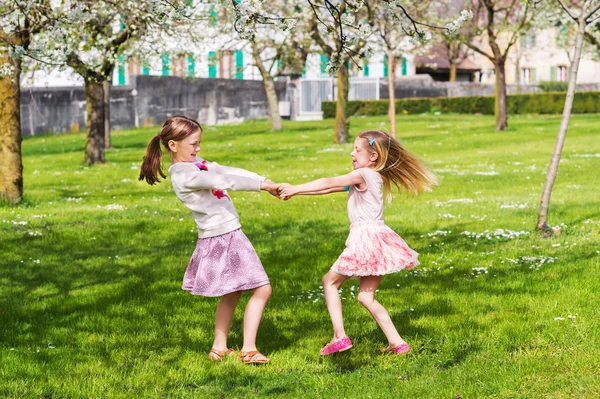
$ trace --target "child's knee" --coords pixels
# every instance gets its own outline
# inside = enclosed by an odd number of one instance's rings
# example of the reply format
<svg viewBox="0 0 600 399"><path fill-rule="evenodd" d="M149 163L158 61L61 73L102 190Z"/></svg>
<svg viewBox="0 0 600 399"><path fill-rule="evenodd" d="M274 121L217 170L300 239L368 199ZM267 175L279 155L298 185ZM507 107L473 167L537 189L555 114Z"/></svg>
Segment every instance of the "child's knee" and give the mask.
<svg viewBox="0 0 600 399"><path fill-rule="evenodd" d="M258 295L266 300L269 299L272 293L272 288L270 284L267 284L256 289L254 293Z"/></svg>
<svg viewBox="0 0 600 399"><path fill-rule="evenodd" d="M372 304L374 300L374 296L373 293L369 292L362 291L358 293L357 298L357 299L362 306L368 307Z"/></svg>

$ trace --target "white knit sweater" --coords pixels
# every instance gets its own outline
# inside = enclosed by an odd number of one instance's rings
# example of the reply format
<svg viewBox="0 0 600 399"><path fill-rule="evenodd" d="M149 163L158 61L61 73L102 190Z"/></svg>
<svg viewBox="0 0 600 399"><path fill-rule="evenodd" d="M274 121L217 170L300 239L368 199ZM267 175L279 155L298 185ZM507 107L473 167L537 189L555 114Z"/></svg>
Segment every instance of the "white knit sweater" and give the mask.
<svg viewBox="0 0 600 399"><path fill-rule="evenodd" d="M179 162L172 165L168 170L175 193L181 202L190 209L198 227L198 238L207 238L225 234L241 227L238 214L226 190L239 191L260 191L260 185L266 178L242 169L222 166L216 163L197 158L197 163L185 162Z"/></svg>

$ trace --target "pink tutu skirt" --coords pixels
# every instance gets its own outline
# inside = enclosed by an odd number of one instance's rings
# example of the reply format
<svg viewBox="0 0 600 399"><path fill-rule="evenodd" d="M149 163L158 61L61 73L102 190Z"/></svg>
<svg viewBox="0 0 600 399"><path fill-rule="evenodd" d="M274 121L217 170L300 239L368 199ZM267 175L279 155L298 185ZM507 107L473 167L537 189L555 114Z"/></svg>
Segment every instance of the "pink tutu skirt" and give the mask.
<svg viewBox="0 0 600 399"><path fill-rule="evenodd" d="M182 288L192 294L210 297L215 297L238 291L245 291L269 284L269 280L255 249L240 228L231 232L214 237L198 239L196 248L192 256L184 276Z"/></svg>
<svg viewBox="0 0 600 399"><path fill-rule="evenodd" d="M411 249L400 236L381 221L362 221L351 223L349 236L346 242L346 247L331 269L337 273L348 276L364 276L383 275L396 272L405 269L409 270L419 265L418 253Z"/></svg>

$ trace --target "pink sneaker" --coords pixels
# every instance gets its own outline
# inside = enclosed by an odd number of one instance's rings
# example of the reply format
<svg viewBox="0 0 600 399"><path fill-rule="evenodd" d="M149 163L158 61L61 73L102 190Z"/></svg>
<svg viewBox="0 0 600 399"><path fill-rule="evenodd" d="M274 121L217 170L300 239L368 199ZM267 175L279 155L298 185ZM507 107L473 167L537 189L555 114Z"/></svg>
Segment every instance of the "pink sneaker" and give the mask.
<svg viewBox="0 0 600 399"><path fill-rule="evenodd" d="M381 350L382 353L386 353L403 354L407 353L411 350L407 343L404 343L397 346L395 346L389 345L389 346Z"/></svg>
<svg viewBox="0 0 600 399"><path fill-rule="evenodd" d="M341 352L349 349L353 346L351 340L346 336L332 343L328 344L320 350L320 355L329 355L337 352Z"/></svg>

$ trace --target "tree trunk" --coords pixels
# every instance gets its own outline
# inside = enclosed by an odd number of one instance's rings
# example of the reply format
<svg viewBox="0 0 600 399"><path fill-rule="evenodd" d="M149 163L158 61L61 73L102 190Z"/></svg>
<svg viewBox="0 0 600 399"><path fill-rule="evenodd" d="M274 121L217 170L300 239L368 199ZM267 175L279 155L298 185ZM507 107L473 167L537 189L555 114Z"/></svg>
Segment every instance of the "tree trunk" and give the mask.
<svg viewBox="0 0 600 399"><path fill-rule="evenodd" d="M516 94L521 94L521 87L520 68L520 58L517 58L515 67L516 69L515 81L516 87Z"/></svg>
<svg viewBox="0 0 600 399"><path fill-rule="evenodd" d="M505 72L505 59L496 59L495 64L496 83L495 92L495 113L496 131L504 131L508 127L507 118L507 94Z"/></svg>
<svg viewBox="0 0 600 399"><path fill-rule="evenodd" d="M395 95L395 58L392 50L388 48L388 79L389 101L389 106L388 115L390 122L390 135L396 139L396 118Z"/></svg>
<svg viewBox="0 0 600 399"><path fill-rule="evenodd" d="M89 165L97 163L105 163L104 149L105 139L104 125L105 121L104 110L104 96L103 83L95 81L92 77L85 79L86 109L87 125L87 137L85 151L85 163Z"/></svg>
<svg viewBox="0 0 600 399"><path fill-rule="evenodd" d="M573 59L566 97L561 122L550 165L547 172L542 195L538 212L538 217L536 226L536 230L544 230L547 226L547 216L552 189L556 178L562 150L566 136L572 108L575 93L578 70L582 49L584 33L586 26L586 19L581 16L578 25L576 35L574 59Z"/></svg>
<svg viewBox="0 0 600 399"><path fill-rule="evenodd" d="M104 95L103 101L104 105L104 138L105 136L104 148L108 149L112 148L111 141L110 131L111 127L110 122L110 97L111 93L112 83L109 78L108 80L104 81L103 85Z"/></svg>
<svg viewBox="0 0 600 399"><path fill-rule="evenodd" d="M278 100L273 78L267 73L267 77L263 76L263 82L268 102L270 115L271 119L271 131L278 131L282 130L282 119L279 112L278 104Z"/></svg>
<svg viewBox="0 0 600 399"><path fill-rule="evenodd" d="M13 73L0 78L0 202L6 202L10 204L16 204L21 201L23 193L23 169L21 153L21 141L22 143L20 116L20 89L21 59L17 57L9 57L9 52L5 42L0 41L0 65L9 64L13 69Z"/></svg>
<svg viewBox="0 0 600 399"><path fill-rule="evenodd" d="M255 43L252 43L252 50L255 63L261 74L268 103L271 120L271 131L280 131L282 128L282 120L279 111L277 94L275 88L274 81L272 77L265 67L260 57L261 55L261 51Z"/></svg>
<svg viewBox="0 0 600 399"><path fill-rule="evenodd" d="M349 86L349 74L347 62L342 62L337 74L337 97L336 108L335 131L334 142L338 144L349 143L349 122L347 116L347 111L346 109L348 100Z"/></svg>
<svg viewBox="0 0 600 399"><path fill-rule="evenodd" d="M455 82L456 80L457 69L457 65L455 61L453 60L452 59L450 66L450 71L449 82Z"/></svg>

